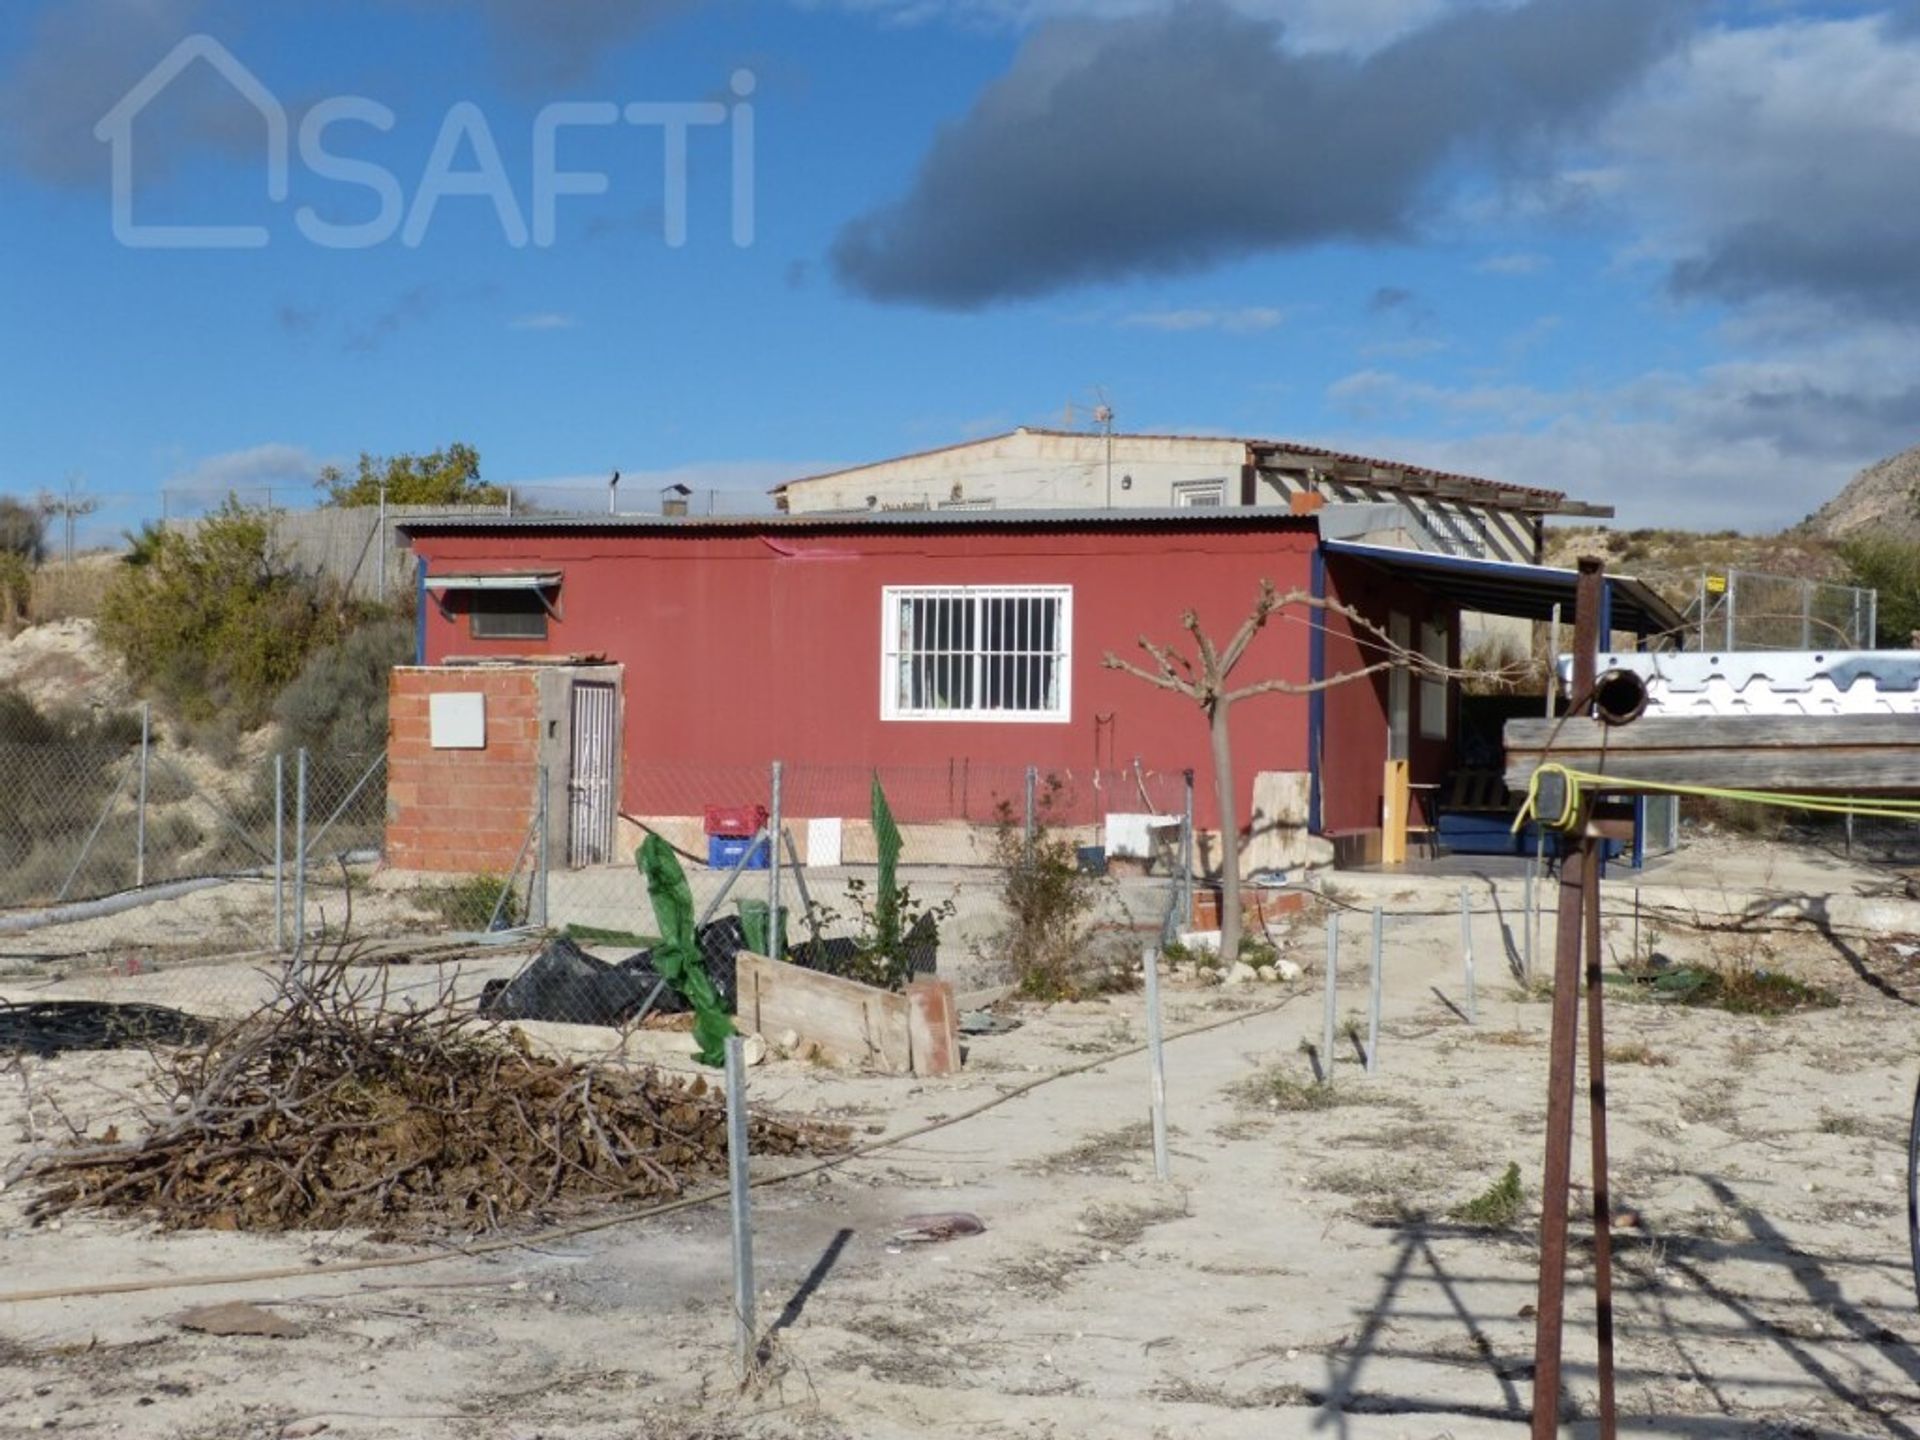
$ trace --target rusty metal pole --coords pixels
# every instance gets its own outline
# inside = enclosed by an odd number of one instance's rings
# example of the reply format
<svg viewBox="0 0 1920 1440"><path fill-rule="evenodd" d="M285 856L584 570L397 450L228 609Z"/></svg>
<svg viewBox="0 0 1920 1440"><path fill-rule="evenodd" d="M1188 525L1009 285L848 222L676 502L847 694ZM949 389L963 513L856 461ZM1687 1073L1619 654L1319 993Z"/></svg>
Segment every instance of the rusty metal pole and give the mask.
<svg viewBox="0 0 1920 1440"><path fill-rule="evenodd" d="M1590 860L1591 884L1586 888L1584 924L1585 932L1591 1138L1597 1356L1601 1440L1614 1440L1617 1430L1614 1376L1614 1349L1611 1259L1611 1218L1605 1076L1604 1001L1602 953L1601 898L1597 864ZM1600 842L1587 839L1586 846L1597 846Z"/></svg>
<svg viewBox="0 0 1920 1440"><path fill-rule="evenodd" d="M1585 837L1584 803L1572 833L1581 837L1563 860L1557 911L1547 1125L1542 1190L1541 1258L1536 1313L1536 1348L1532 1421L1532 1440L1555 1440L1558 1433L1568 1236L1568 1211L1579 1016L1580 959L1587 888L1598 885L1593 843ZM1586 556L1579 561L1570 697L1577 706L1586 704L1594 683L1604 580L1601 561Z"/></svg>

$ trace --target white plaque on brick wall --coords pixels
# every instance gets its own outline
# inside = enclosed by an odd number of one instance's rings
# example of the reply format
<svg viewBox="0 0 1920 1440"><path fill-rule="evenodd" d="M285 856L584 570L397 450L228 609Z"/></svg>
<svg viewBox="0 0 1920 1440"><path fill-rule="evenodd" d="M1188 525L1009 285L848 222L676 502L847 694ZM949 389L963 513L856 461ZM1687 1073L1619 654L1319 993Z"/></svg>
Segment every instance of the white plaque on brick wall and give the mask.
<svg viewBox="0 0 1920 1440"><path fill-rule="evenodd" d="M430 744L434 749L481 749L485 747L485 715L484 694L480 692L433 693L430 697Z"/></svg>

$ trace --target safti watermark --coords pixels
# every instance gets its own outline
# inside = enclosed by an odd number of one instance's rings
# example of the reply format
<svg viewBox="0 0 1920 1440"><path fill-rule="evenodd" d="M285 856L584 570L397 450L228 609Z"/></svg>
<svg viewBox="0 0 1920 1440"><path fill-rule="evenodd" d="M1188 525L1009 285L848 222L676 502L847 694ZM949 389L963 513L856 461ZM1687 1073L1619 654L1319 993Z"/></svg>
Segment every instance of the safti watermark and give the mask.
<svg viewBox="0 0 1920 1440"><path fill-rule="evenodd" d="M293 224L306 241L329 249L355 250L392 243L417 248L427 239L442 199L461 197L488 200L508 246L548 248L557 242L560 199L609 195L614 181L605 171L566 168L561 161L562 139L568 132L622 127L659 132L665 180L660 204L662 240L673 249L688 243L691 137L696 130L725 129L729 157L730 241L739 248L752 246L755 234L755 75L747 69L732 72L729 100L697 102L555 102L539 110L533 121L528 206L524 208L484 111L465 101L449 108L411 194L392 169L344 150L350 126L390 133L399 121L393 109L365 97L336 97L318 102L301 115L296 132L288 110L248 67L215 38L202 34L184 39L101 119L94 134L112 149L112 220L115 237L126 247L148 249L258 249L272 244L273 230L265 225L157 225L135 220L136 133L139 116L183 74L199 62L209 65L264 122L266 197L277 205L289 202L295 158L312 178L372 193L378 208L372 220L349 224L330 222L309 204L294 209ZM463 151L471 155L471 165L458 169Z"/></svg>

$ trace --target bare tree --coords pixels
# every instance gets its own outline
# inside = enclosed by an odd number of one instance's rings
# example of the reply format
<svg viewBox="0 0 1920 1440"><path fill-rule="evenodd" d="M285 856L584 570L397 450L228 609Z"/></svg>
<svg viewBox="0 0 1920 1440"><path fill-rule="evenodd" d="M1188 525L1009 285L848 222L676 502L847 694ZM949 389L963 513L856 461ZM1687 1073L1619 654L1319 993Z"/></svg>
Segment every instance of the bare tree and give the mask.
<svg viewBox="0 0 1920 1440"><path fill-rule="evenodd" d="M1222 889L1220 954L1230 964L1238 955L1242 930L1239 829L1234 787L1229 718L1234 703L1267 693L1305 694L1328 689L1395 668L1415 670L1430 678L1452 678L1458 672L1392 640L1386 631L1347 605L1298 590L1279 592L1264 578L1253 609L1224 647L1217 647L1202 627L1194 609L1185 611L1180 622L1192 638L1194 654L1190 656L1140 636L1139 646L1154 663L1151 669L1130 663L1109 651L1102 664L1194 701L1208 720L1221 843ZM1343 617L1384 657L1358 669L1310 682L1271 678L1232 690L1229 678L1274 613L1292 605Z"/></svg>

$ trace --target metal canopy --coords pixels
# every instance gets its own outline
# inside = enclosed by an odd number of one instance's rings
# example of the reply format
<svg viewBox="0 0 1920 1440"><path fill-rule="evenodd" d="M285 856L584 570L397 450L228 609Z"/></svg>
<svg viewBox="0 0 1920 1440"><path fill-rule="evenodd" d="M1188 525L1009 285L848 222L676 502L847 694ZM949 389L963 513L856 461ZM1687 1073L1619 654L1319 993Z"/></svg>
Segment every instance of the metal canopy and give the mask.
<svg viewBox="0 0 1920 1440"><path fill-rule="evenodd" d="M424 587L430 591L540 591L559 588L563 577L557 572L525 573L430 574L424 578Z"/></svg>
<svg viewBox="0 0 1920 1440"><path fill-rule="evenodd" d="M1557 605L1565 616L1572 615L1578 574L1575 570L1454 556L1348 541L1322 540L1324 554L1354 559L1412 579L1470 611L1540 620L1551 619ZM1645 636L1669 634L1685 629L1685 617L1644 582L1626 576L1607 576L1610 599L1609 628Z"/></svg>

